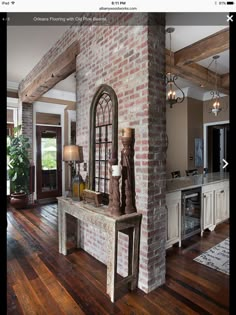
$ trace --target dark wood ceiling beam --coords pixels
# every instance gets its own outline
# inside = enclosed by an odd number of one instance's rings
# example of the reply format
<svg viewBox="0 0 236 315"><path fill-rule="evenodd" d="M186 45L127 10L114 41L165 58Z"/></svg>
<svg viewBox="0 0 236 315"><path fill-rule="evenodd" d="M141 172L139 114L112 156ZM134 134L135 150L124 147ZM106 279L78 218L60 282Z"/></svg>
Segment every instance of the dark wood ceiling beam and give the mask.
<svg viewBox="0 0 236 315"><path fill-rule="evenodd" d="M171 72L184 79L188 80L193 83L200 87L202 86L203 88L210 89L214 89L216 80L215 74L213 71L209 70L202 66L195 63L189 65L183 66L179 66L173 65L173 61L171 67L170 64L170 55L168 50L166 48L166 72ZM222 82L223 82L221 76L218 75L217 82L217 87L220 93L228 94L229 92L229 80L228 82L228 86L225 78L225 84L223 87Z"/></svg>
<svg viewBox="0 0 236 315"><path fill-rule="evenodd" d="M188 64L199 61L220 53L229 49L229 27L222 30L192 44L174 53L175 66L179 66L188 65Z"/></svg>
<svg viewBox="0 0 236 315"><path fill-rule="evenodd" d="M221 86L226 88L230 88L229 87L230 82L229 73L225 73L227 74L221 75L221 79L220 83L221 81Z"/></svg>
<svg viewBox="0 0 236 315"><path fill-rule="evenodd" d="M43 69L39 70L39 75L35 77L25 87L25 80L21 81L18 92L19 97L23 103L24 102L31 103L35 101L49 90L59 82L67 77L71 74L76 70L76 57L79 53L79 43L77 39L50 64L51 65L46 64ZM32 74L34 70L33 68Z"/></svg>

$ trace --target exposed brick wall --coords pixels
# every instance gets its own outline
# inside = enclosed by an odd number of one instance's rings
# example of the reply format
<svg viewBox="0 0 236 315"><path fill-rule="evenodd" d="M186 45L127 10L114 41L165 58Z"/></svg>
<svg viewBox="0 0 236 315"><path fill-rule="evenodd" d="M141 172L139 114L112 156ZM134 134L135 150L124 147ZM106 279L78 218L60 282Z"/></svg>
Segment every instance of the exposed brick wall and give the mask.
<svg viewBox="0 0 236 315"><path fill-rule="evenodd" d="M165 67L165 56L164 52L165 42L164 26L146 26L150 15L143 14L143 23L135 26L94 26L80 28L79 34L80 42L80 53L77 57L77 144L82 145L84 149L84 159L88 163L89 149L89 113L92 100L94 95L101 84L109 84L115 91L118 98L118 120L119 144L118 153L122 148L120 139L122 128L127 127L135 128L135 173L136 203L137 211L143 214L141 233L140 264L139 273L139 286L143 291L148 292L163 283L165 278L165 235L166 231L165 202L165 124L165 90L164 83L158 75L158 71L164 73ZM102 232L93 227L85 225L82 227L84 232L82 245L84 249L106 264L106 238ZM127 272L127 239L125 235L119 234L118 263L118 272L124 276ZM130 15L133 20L135 15Z"/></svg>
<svg viewBox="0 0 236 315"><path fill-rule="evenodd" d="M143 233L148 237L145 239L141 239L141 248L148 247L145 253L140 256L141 262L144 257L143 262L148 262L141 269L140 276L140 280L144 285L148 292L149 292L165 282L165 257L166 227L166 213L165 200L166 178L166 117L165 94L165 85L163 80L160 80L160 75L165 73L165 32L164 19L163 15L150 15L149 18L148 39L148 50L149 48L148 65L149 78L148 85L148 101L149 105L148 118L148 157L146 161L148 176L148 201L146 218L147 222L142 225ZM142 278L142 274L149 276Z"/></svg>
<svg viewBox="0 0 236 315"><path fill-rule="evenodd" d="M33 161L33 105L28 103L22 103L22 134L23 134L30 139L29 140L30 147L28 150L29 154L29 158L32 163ZM32 205L34 198L34 194L29 194L28 196L28 200Z"/></svg>
<svg viewBox="0 0 236 315"><path fill-rule="evenodd" d="M33 105L28 103L22 103L22 134L29 138L29 142L30 146L29 151L29 158L32 163L33 159Z"/></svg>

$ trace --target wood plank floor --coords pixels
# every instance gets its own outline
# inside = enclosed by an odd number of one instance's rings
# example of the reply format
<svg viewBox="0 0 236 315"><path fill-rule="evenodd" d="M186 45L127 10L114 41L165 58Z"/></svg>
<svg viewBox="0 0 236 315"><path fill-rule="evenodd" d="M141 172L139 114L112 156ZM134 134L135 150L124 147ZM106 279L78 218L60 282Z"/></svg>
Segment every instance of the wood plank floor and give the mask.
<svg viewBox="0 0 236 315"><path fill-rule="evenodd" d="M29 315L38 314L57 315L64 314L68 315L77 314L100 315L125 314L135 315L144 314L168 314L188 315L195 314L217 314L221 315L229 314L229 276L211 269L193 261L195 257L229 236L229 222L219 224L213 232L205 232L203 237L196 235L190 239L184 241L182 248L174 247L167 250L167 261L166 284L147 294L138 289L132 292L122 290L116 302L112 304L106 293L106 266L101 263L82 250L70 251L70 255L64 256L58 253L57 220L57 204L37 206L33 209L19 210L8 208L7 215L8 222L7 233L7 314L24 314ZM73 233L73 222L71 222L71 229Z"/></svg>

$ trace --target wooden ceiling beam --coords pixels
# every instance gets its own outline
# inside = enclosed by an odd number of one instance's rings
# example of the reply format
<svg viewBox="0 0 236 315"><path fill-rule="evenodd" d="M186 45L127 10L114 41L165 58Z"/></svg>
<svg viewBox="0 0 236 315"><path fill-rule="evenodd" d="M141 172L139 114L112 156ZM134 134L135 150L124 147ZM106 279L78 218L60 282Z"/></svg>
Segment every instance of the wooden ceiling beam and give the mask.
<svg viewBox="0 0 236 315"><path fill-rule="evenodd" d="M216 55L228 49L229 49L229 27L222 30L192 44L174 53L175 66L179 66L188 65L188 64L202 60L214 55Z"/></svg>
<svg viewBox="0 0 236 315"><path fill-rule="evenodd" d="M227 74L221 75L221 79L220 83L221 81L221 86L225 88L229 88L229 83L230 85L229 81L230 83L230 78L229 73L225 73Z"/></svg>
<svg viewBox="0 0 236 315"><path fill-rule="evenodd" d="M25 80L21 81L18 91L18 95L22 102L32 103L38 99L49 90L59 82L67 77L71 74L76 70L76 57L79 53L79 43L77 39L50 64L46 64L43 69L39 72L39 75L35 77L25 86ZM34 69L31 72L33 73Z"/></svg>
<svg viewBox="0 0 236 315"><path fill-rule="evenodd" d="M214 89L215 85L215 74L213 71L209 70L202 66L195 63L183 66L170 65L170 54L168 50L166 48L166 71L167 73L171 71L171 72L184 79L188 80L193 83L200 87L203 86L203 88L210 89ZM217 87L219 91L220 92L226 94L230 93L229 92L229 80L224 79L219 75L218 74L217 83L218 83ZM223 82L224 81L224 85L222 84ZM227 73L225 76L227 77Z"/></svg>

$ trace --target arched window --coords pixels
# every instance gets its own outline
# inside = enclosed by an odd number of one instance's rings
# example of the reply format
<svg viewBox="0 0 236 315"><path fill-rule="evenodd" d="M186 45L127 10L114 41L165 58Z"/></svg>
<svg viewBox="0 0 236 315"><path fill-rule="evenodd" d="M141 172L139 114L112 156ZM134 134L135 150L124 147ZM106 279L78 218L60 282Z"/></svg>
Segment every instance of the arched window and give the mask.
<svg viewBox="0 0 236 315"><path fill-rule="evenodd" d="M118 104L117 97L113 89L109 86L104 84L98 89L93 98L90 110L90 152L89 175L90 181L89 185L92 190L100 192L103 194L103 204L108 204L109 198L109 164L108 162L112 155L117 159L118 143Z"/></svg>

